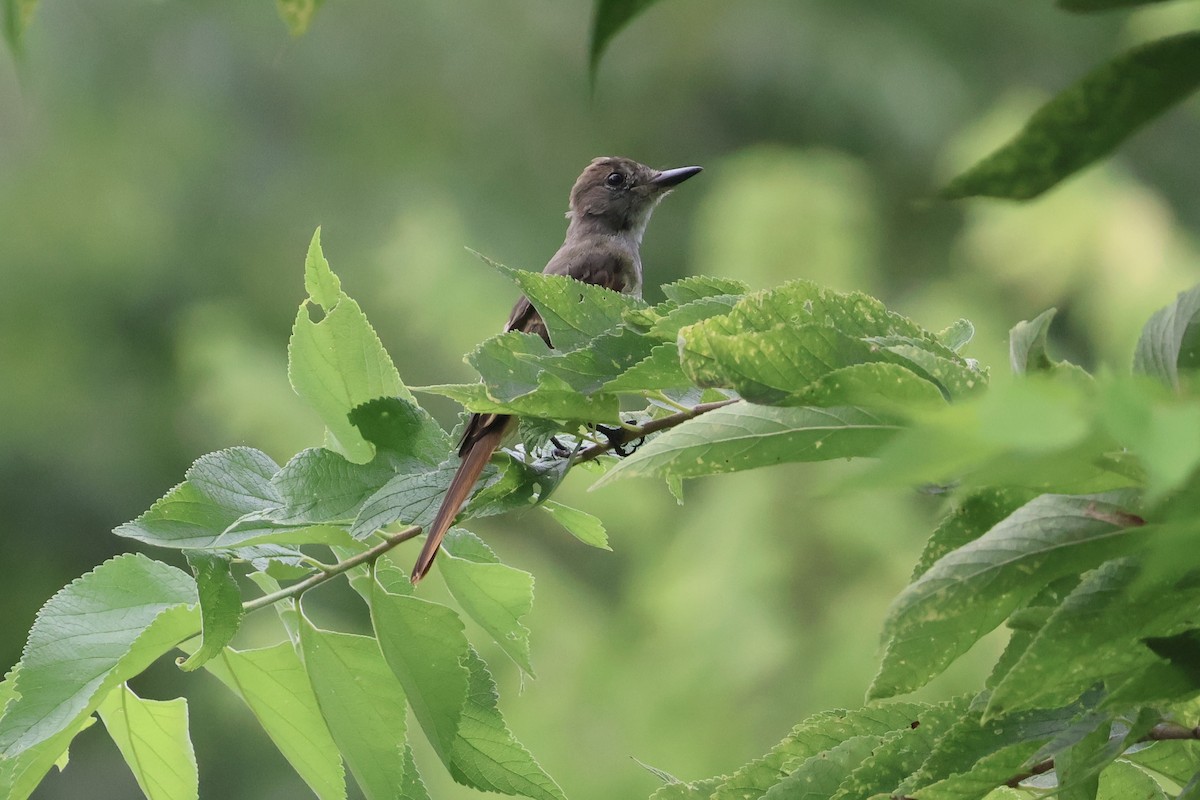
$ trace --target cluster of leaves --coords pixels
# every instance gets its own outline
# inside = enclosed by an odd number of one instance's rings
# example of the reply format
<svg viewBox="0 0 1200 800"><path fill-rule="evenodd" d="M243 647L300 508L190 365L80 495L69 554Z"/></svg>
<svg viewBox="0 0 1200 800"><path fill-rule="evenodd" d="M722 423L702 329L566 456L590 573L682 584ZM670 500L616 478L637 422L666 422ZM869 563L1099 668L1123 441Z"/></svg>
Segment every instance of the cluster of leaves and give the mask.
<svg viewBox="0 0 1200 800"><path fill-rule="evenodd" d="M817 715L801 723L769 753L727 776L692 783L670 782L654 795L655 800L912 797L924 800L1015 800L1053 795L1071 799L1200 798L1200 548L1200 396L1195 368L1200 366L1200 286L1152 317L1138 342L1131 375L1090 375L1075 365L1049 358L1045 342L1053 310L1012 329L1011 362L1019 380L953 406L925 411L878 452L878 459L859 479L869 485L955 480L957 501L930 538L907 587L894 601L884 628L885 651L867 700L882 701L920 689L986 635L1007 623L1009 641L980 692L935 704L897 702Z"/></svg>
<svg viewBox="0 0 1200 800"><path fill-rule="evenodd" d="M405 734L407 707L451 777L469 787L534 798L562 798L562 791L506 728L489 668L465 634L464 615L474 621L525 674L533 675L525 617L533 601L533 577L502 562L481 540L460 527L449 532L437 568L457 607L418 597L391 548L417 536L436 508L455 469L452 438L415 402L355 300L346 295L322 254L317 236L304 265L308 299L299 309L289 347L290 381L327 424L326 446L304 450L281 466L259 450L241 446L203 456L188 471L185 480L116 534L182 554L192 573L137 553L114 558L62 589L39 613L20 662L0 685L0 795L26 798L53 764L63 765L70 741L99 715L150 799L197 797L197 770L187 732L185 700L164 703L138 698L126 683L177 646L182 671L206 669L243 700L290 763L320 798L346 797L343 762L368 798L425 798ZM695 277L664 287L668 300L654 305L561 277L498 268L538 307L559 350L526 333L501 333L468 356L483 378L479 384L432 387L475 410L522 414L524 442L496 458L459 520L536 505L589 545L607 546L603 526L592 516L547 500L569 467L583 462L613 477L654 474L676 484L684 478L780 463L870 455L889 443L918 410L969 396L985 383L986 373L956 353L971 334L965 322L935 336L863 295L834 293L804 281L749 295L737 282ZM365 602L373 637L318 629L305 612L306 590L343 576ZM245 614L270 607L277 613L281 641L264 649L231 648ZM590 426L605 423L624 436L660 433L620 465ZM242 577L260 590L243 599ZM621 412L633 396L644 409Z"/></svg>

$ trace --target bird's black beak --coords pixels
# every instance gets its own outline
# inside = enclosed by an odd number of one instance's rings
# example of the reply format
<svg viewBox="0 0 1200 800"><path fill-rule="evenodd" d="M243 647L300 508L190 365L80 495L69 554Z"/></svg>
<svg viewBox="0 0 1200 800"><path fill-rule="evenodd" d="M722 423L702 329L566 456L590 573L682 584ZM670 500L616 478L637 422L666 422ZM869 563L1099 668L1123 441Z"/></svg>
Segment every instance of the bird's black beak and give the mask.
<svg viewBox="0 0 1200 800"><path fill-rule="evenodd" d="M649 181L650 185L660 189L668 189L679 184L702 171L703 168L699 166L689 166L662 171L658 173Z"/></svg>

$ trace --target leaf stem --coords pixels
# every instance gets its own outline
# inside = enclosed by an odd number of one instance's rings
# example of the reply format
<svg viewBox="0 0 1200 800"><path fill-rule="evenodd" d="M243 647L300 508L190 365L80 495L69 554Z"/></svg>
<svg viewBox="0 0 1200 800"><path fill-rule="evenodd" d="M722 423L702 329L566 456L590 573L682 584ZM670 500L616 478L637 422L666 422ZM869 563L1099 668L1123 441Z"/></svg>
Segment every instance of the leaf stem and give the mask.
<svg viewBox="0 0 1200 800"><path fill-rule="evenodd" d="M390 535L378 544L345 560L332 565L322 565L323 570L283 589L243 603L243 612L248 613L269 606L281 600L298 597L306 591L356 567L365 563L372 563L385 553L404 541L414 538L422 532L421 526L412 525L396 533Z"/></svg>

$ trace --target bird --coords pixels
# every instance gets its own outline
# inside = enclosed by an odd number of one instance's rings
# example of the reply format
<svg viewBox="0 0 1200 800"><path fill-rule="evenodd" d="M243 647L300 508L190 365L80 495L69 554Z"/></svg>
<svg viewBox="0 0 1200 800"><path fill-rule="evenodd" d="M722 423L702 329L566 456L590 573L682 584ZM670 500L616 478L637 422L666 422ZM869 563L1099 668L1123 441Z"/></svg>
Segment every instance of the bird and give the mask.
<svg viewBox="0 0 1200 800"><path fill-rule="evenodd" d="M600 157L592 160L575 182L569 196L568 225L564 242L544 268L543 274L566 276L640 298L644 280L639 246L652 213L659 201L673 188L702 171L698 165L660 171L625 157ZM409 578L415 586L429 571L446 534L485 467L514 424L514 416L491 413L476 413L470 418L458 446L459 466L427 532L424 544ZM546 324L528 299L523 296L514 305L504 330L535 333L553 348Z"/></svg>

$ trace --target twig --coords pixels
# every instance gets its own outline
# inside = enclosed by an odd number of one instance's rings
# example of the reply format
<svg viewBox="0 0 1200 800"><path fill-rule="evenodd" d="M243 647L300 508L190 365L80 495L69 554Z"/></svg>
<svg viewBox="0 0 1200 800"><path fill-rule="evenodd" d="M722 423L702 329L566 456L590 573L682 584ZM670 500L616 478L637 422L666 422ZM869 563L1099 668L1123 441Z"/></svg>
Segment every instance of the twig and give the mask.
<svg viewBox="0 0 1200 800"><path fill-rule="evenodd" d="M702 414L741 401L737 398L701 404L668 416L652 420L631 429L622 427L620 436L613 436L609 442L594 445L582 451L572 459L572 463L580 463L596 459L608 452L647 435L679 425Z"/></svg>
<svg viewBox="0 0 1200 800"><path fill-rule="evenodd" d="M385 553L399 544L416 537L423 529L419 526L413 525L389 536L382 542L345 560L332 565L323 565L323 571L316 573L305 579L283 589L243 603L243 611L247 613L269 606L280 600L297 597L306 591L327 581L361 564L373 562Z"/></svg>

